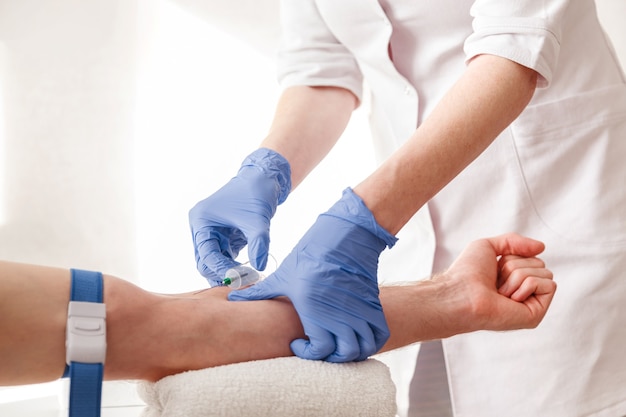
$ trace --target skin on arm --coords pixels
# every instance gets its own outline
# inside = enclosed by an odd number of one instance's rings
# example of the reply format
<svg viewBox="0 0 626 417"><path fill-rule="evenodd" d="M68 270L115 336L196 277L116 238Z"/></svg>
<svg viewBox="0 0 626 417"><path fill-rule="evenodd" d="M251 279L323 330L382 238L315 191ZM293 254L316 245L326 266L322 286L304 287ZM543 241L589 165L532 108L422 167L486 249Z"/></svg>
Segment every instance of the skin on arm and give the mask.
<svg viewBox="0 0 626 417"><path fill-rule="evenodd" d="M336 87L320 87L294 86L286 89L280 97L269 133L261 144L261 147L269 148L279 153L289 161L291 169L292 190L296 188L302 181L329 152L336 143L346 127L352 112L358 104L358 100L350 91Z"/></svg>
<svg viewBox="0 0 626 417"><path fill-rule="evenodd" d="M447 93L429 116L407 141L374 172L353 190L361 197L380 225L392 234L396 234L419 209L485 150L492 142L524 109L534 94L538 74L533 70L501 57L490 55L479 55L471 61L463 75Z"/></svg>
<svg viewBox="0 0 626 417"><path fill-rule="evenodd" d="M105 379L138 379L155 380L167 375L191 369L196 369L241 361L290 355L289 343L303 332L297 314L284 314L294 310L281 299L260 303L231 303L226 300L227 288L175 296L150 293L124 280L104 274L104 301L106 305L107 351L104 372ZM55 380L62 375L65 365L65 336L70 287L70 270L7 262L0 263L0 385L17 385Z"/></svg>
<svg viewBox="0 0 626 417"><path fill-rule="evenodd" d="M124 280L104 275L104 301L107 307L107 354L105 366L105 379L141 379L155 381L165 376L185 371L253 360L291 356L290 341L303 337L303 330L297 314L288 300L283 298L242 303L227 301L228 287L219 287L187 294L169 295L150 293ZM536 256L543 250L543 243L512 234L473 242L449 269L427 281L404 286L382 287L380 296L391 333L383 351L426 340L437 339L477 330L504 330L536 327L544 316L556 289L551 273ZM0 385L14 385L50 381L61 377L65 364L65 334L71 273L65 269L0 262Z"/></svg>
<svg viewBox="0 0 626 417"><path fill-rule="evenodd" d="M515 234L507 234L470 243L451 266L445 271L428 280L405 286L382 288L398 292L381 293L381 300L392 334L383 351L397 348L414 342L446 338L458 334L481 330L502 331L536 327L544 317L556 291L556 284L551 271L546 268L544 262L537 257L544 249L544 243Z"/></svg>
<svg viewBox="0 0 626 417"><path fill-rule="evenodd" d="M507 59L491 55L480 55L471 60L462 76L447 93L432 112L406 142L373 173L354 188L354 192L361 197L380 225L395 235L418 210L487 148L492 142L524 109L534 94L538 76L535 71ZM327 155L343 132L359 100L349 91L338 87L317 87L298 86L287 88L281 95L269 133L260 145L280 153L289 161L292 172L292 189L296 188L317 164Z"/></svg>
<svg viewBox="0 0 626 417"><path fill-rule="evenodd" d="M380 238L389 247L394 240L380 237L396 234L416 212L488 147L503 129L517 117L529 102L536 88L537 76L535 71L500 57L483 55L473 59L460 79L448 92L430 115L408 140L371 175L352 190L359 200L350 206L363 208L362 201L370 211L339 213L348 205L343 198L331 210L339 208L335 218L344 224L352 224L363 216L376 226L376 234L365 227L350 230L368 230L371 234L363 236ZM324 287L328 292L309 290L318 281L316 275L330 266L320 264L306 267L312 269L308 271L296 260L300 252L305 256L306 249L299 244L288 260L289 264L252 289L229 295L232 300L259 300L284 295L290 297L300 315L309 340L295 340L292 345L293 352L304 358L342 362L372 355L387 339L389 333L382 313L376 300L371 304L362 299L345 305L345 309L334 307L343 305L338 300L332 301L342 290L360 294L372 281L339 279L341 274L358 264L355 253L345 257L345 267L329 275L329 285ZM330 87L295 87L285 91L280 101L270 133L262 145L283 154L291 166L294 186L298 184L330 150L345 127L356 100L348 91ZM314 240L310 247L319 242L329 259L342 249L322 241L319 230L324 228L326 217L320 217L304 237L304 247L308 243L306 239ZM289 269L290 280L278 273ZM368 273L376 275L375 266ZM295 282L299 287L292 286L288 281ZM375 222L368 218L373 214ZM378 230L379 225L386 233Z"/></svg>

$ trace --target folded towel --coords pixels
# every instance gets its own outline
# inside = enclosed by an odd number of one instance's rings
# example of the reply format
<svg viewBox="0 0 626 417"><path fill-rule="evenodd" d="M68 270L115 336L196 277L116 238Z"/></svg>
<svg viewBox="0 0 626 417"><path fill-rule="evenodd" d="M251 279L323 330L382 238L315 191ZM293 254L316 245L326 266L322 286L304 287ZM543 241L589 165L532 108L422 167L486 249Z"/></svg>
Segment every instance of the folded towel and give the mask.
<svg viewBox="0 0 626 417"><path fill-rule="evenodd" d="M391 417L396 415L395 388L386 365L372 358L362 362L338 364L289 357L234 364L183 373L166 377L155 383L144 382L138 383L138 394L148 404L141 417L172 417L245 416L264 417L296 416L325 417L336 416Z"/></svg>

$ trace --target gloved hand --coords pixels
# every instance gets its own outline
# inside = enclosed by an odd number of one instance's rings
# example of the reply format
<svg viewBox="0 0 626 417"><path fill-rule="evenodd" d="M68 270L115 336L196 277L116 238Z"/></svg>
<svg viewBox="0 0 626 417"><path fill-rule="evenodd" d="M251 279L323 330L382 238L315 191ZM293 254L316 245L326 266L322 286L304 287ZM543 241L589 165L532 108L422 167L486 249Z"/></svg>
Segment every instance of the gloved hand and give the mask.
<svg viewBox="0 0 626 417"><path fill-rule="evenodd" d="M305 333L310 340L298 339L291 342L291 348L295 355L305 359L322 359L331 362L361 361L380 350L390 335L380 302L377 280L378 257L386 246L392 247L397 239L377 224L376 220L360 198L350 189L345 189L341 199L326 212L320 216L276 271L264 280L247 289L230 292L229 297L230 301L267 299L285 295L290 299L300 317Z"/></svg>
<svg viewBox="0 0 626 417"><path fill-rule="evenodd" d="M291 189L291 173L288 161L278 153L266 148L260 148L248 156L244 161L237 175L215 193L195 205L189 212L189 219L198 271L208 280L211 286L221 285L225 272L239 263L234 260L242 248L247 244L250 263L257 270L265 270L268 254L270 221L274 214L278 205L285 201Z"/></svg>

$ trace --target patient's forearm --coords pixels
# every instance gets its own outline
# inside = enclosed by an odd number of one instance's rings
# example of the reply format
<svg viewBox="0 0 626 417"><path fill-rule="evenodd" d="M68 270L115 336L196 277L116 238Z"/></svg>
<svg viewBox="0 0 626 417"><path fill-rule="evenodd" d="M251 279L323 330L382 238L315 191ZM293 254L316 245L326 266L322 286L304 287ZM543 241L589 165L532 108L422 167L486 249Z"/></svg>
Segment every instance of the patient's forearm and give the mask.
<svg viewBox="0 0 626 417"><path fill-rule="evenodd" d="M544 317L556 290L552 275L541 259L535 257L545 249L542 243L513 233L470 243L453 264L445 271L429 280L408 284L380 288L380 298L390 330L390 338L381 350L386 351L420 341L437 339L478 330L507 330L536 327ZM185 294L174 297L149 295L162 307L155 309L166 324L161 329L173 329L168 342L179 340L183 341L178 347L165 344L157 354L158 360L144 369L148 374L136 373L134 378L155 379L168 374L211 366L292 355L288 345L293 339L305 337L302 326L295 310L287 299L238 302L227 302L228 288L221 287L192 294ZM118 366L119 375L111 369L109 375L118 378L127 377L128 366ZM176 316L180 322L189 321L187 328L178 329L176 324L167 321ZM160 364L171 363L168 367L156 367ZM177 350L186 354L173 354Z"/></svg>
<svg viewBox="0 0 626 417"><path fill-rule="evenodd" d="M455 287L446 283L426 280L409 284L385 287L381 288L380 298L390 331L390 337L380 352L387 351L422 341L440 339L463 333L477 330L477 323L470 318L470 306L467 299L463 297Z"/></svg>
<svg viewBox="0 0 626 417"><path fill-rule="evenodd" d="M220 287L186 294L166 295L150 293L124 280L104 275L104 302L106 306L107 349L104 379L137 379L156 380L171 374L220 365L292 355L290 341L305 336L298 315L287 299L235 302L227 301L228 288ZM382 350L389 350L419 341L436 339L476 330L504 330L536 327L543 318L556 290L551 273L537 256L543 249L542 243L511 234L472 242L448 270L430 280L414 284L381 288L380 297L392 336ZM65 336L70 287L70 270L5 262L0 261L0 385L15 385L49 381L61 377L65 365Z"/></svg>
<svg viewBox="0 0 626 417"><path fill-rule="evenodd" d="M223 287L180 295L161 295L148 292L124 280L104 275L104 301L107 307L107 354L105 366L105 379L145 379L152 380L183 371L239 362L292 355L288 344L294 339L304 336L299 319L290 302L284 299L244 302L227 302L228 289ZM65 366L65 334L70 287L69 270L5 262L0 262L0 328L3 336L0 345L0 385L11 385L42 382L60 378ZM407 287L390 287L381 289L381 298L391 330L391 337L384 349L390 349L428 338L445 336L455 332L438 318L445 316L441 310L432 316L424 311L431 297L437 297L439 307L443 303L436 293L437 286L426 284Z"/></svg>
<svg viewBox="0 0 626 417"><path fill-rule="evenodd" d="M226 297L230 289L222 286L197 292L172 296L157 296L160 314L165 320L173 314L179 316L179 320L188 322L187 329L177 329L168 339L173 342L172 346L160 350L161 361L170 363L168 367L147 367L148 374L132 376L143 379L157 379L166 375L189 370L248 361L288 356L292 355L289 345L292 340L303 336L303 330L298 317L290 302L286 299L243 302L229 302ZM126 367L120 367L119 374L111 372L110 377L119 378L126 372ZM170 322L166 328L176 327L177 323Z"/></svg>
<svg viewBox="0 0 626 417"><path fill-rule="evenodd" d="M300 322L291 305L284 301L274 300L265 302L231 303L226 300L227 288L220 288L176 296L149 293L129 282L104 274L104 301L106 305L107 351L105 366L105 379L142 379L155 380L167 375L183 371L249 360L291 355L289 342L302 334ZM62 375L65 365L65 336L70 287L70 270L0 261L0 385L17 385L55 380Z"/></svg>
<svg viewBox="0 0 626 417"><path fill-rule="evenodd" d="M173 296L149 294L143 294L151 300L145 308L146 313L137 323L144 322L143 326L131 328L126 317L132 314L130 310L125 313L119 312L120 323L111 323L109 356L111 360L105 368L105 377L111 379L144 379L155 380L168 375L184 371L234 363L294 355L288 346L292 340L305 336L298 316L290 301L285 299L239 302L230 302L226 299L229 288L219 287L198 292ZM467 316L466 302L455 298L447 285L427 281L416 284L381 288L381 300L392 335L382 351L390 350L420 341L441 338L473 330L472 323L458 318ZM154 351L149 354L154 359L147 362L146 351L136 348L151 342Z"/></svg>

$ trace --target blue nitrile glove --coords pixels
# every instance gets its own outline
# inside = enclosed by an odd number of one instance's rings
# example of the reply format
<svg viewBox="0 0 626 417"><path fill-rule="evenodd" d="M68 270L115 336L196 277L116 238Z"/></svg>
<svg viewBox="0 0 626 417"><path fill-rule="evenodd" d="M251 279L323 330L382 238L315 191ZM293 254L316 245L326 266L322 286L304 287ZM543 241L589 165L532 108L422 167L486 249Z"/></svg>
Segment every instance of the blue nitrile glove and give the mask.
<svg viewBox="0 0 626 417"><path fill-rule="evenodd" d="M198 270L209 282L211 286L221 285L225 272L239 263L234 260L242 248L247 244L250 263L256 270L263 270L266 266L268 254L270 221L275 213L277 206L286 200L291 188L291 171L288 161L277 152L261 147L248 156L243 162L237 175L215 193L195 205L189 212L189 219L195 251L195 256Z"/></svg>
<svg viewBox="0 0 626 417"><path fill-rule="evenodd" d="M379 350L389 338L389 331L381 306L377 281L378 258L386 246L392 247L397 239L382 228L360 198L349 188L343 192L342 198L325 213L320 216L276 271L264 280L247 289L231 292L228 297L230 301L267 299L285 295L291 300L301 320L305 333L309 340L297 339L290 344L295 355L305 359L321 359L331 362L362 361Z"/></svg>

